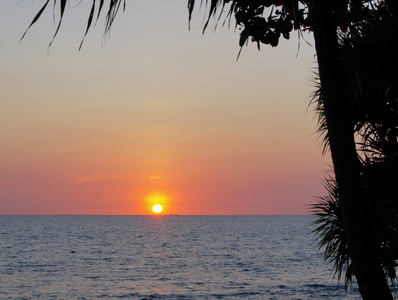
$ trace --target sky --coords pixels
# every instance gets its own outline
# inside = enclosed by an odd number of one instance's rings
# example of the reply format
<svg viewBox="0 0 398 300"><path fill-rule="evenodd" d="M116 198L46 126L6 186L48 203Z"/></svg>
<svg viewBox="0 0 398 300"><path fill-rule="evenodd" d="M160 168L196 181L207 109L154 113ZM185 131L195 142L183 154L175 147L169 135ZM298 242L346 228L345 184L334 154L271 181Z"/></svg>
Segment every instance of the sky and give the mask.
<svg viewBox="0 0 398 300"><path fill-rule="evenodd" d="M60 30L52 45L48 47L56 30L51 7L28 32L24 39L20 39L44 1L0 1L0 214L152 215L151 207L159 202L163 207L162 214L203 215L274 215L309 214L309 204L325 193L321 183L330 164L328 154L322 157L322 147L316 133L316 119L309 105L316 62L311 35L299 40L294 32L290 41L282 41L276 49L263 45L260 52L254 43L244 47L237 61L239 30L219 26L215 32L211 28L202 36L204 10L196 11L189 31L187 1L163 1L159 0L127 1L126 12L119 12L108 39L103 39L103 16L85 38L82 50L78 51L86 26L92 1L70 1Z"/></svg>

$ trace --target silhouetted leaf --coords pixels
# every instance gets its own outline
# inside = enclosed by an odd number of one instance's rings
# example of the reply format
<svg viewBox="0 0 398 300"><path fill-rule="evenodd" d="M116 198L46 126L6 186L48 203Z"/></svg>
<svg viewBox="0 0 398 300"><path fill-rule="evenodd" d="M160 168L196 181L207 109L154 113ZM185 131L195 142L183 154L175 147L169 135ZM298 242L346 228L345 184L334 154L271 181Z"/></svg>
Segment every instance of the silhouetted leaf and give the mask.
<svg viewBox="0 0 398 300"><path fill-rule="evenodd" d="M55 33L49 45L49 47L51 46L54 40L57 35L61 25L63 18L65 9L67 2L67 0L60 0L60 19ZM55 2L54 0L54 4L55 6Z"/></svg>
<svg viewBox="0 0 398 300"><path fill-rule="evenodd" d="M210 9L207 21L206 22L203 27L203 33L204 33L209 23L210 19L216 12L218 6L218 2L220 1L216 0L211 0ZM206 1L207 3L207 0Z"/></svg>
<svg viewBox="0 0 398 300"><path fill-rule="evenodd" d="M100 13L101 13L104 2L104 0L100 0L100 1L97 17L97 21L99 19ZM94 1L95 3L95 0Z"/></svg>
<svg viewBox="0 0 398 300"><path fill-rule="evenodd" d="M95 6L95 0L93 0L93 2L92 6L88 20L87 27L83 38L79 47L79 52L81 48L83 43L84 39L86 36L89 30L92 23L93 18L94 14Z"/></svg>
<svg viewBox="0 0 398 300"><path fill-rule="evenodd" d="M43 12L47 6L50 0L47 0L47 1L36 15L27 29L22 36L20 40L22 40L26 34L29 29L30 29L32 25L36 23L36 22L40 17Z"/></svg>
<svg viewBox="0 0 398 300"><path fill-rule="evenodd" d="M245 44L247 40L250 35L250 28L247 27L241 32L239 42L239 46L241 47Z"/></svg>

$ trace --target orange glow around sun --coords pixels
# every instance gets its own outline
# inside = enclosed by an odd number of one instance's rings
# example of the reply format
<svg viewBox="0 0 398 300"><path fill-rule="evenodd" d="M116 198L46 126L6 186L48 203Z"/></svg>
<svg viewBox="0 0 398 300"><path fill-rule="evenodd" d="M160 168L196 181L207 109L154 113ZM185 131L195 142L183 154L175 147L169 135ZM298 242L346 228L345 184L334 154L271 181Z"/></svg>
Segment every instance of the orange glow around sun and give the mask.
<svg viewBox="0 0 398 300"><path fill-rule="evenodd" d="M159 214L166 208L164 207L168 205L168 202L169 198L163 194L153 194L145 198L146 199L147 205L150 207L153 213Z"/></svg>

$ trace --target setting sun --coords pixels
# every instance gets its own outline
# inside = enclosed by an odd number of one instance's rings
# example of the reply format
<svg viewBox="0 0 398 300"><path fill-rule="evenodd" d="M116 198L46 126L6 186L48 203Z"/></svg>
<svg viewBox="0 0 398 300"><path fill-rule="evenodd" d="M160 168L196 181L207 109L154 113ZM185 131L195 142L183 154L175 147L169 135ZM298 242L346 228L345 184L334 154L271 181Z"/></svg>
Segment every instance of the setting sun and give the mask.
<svg viewBox="0 0 398 300"><path fill-rule="evenodd" d="M154 192L145 198L146 203L149 214L149 210L152 213L158 214L165 211L168 211L170 206L169 205L169 198L164 192L160 191L161 192Z"/></svg>
<svg viewBox="0 0 398 300"><path fill-rule="evenodd" d="M152 209L155 213L160 213L162 210L163 209L161 205L159 204L157 204L153 206Z"/></svg>

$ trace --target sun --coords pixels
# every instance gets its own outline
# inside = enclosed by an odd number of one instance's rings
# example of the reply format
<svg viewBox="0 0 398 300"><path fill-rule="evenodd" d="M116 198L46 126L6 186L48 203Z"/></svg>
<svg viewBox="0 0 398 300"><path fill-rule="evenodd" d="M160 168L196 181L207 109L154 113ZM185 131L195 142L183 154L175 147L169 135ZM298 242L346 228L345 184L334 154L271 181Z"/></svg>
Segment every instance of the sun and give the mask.
<svg viewBox="0 0 398 300"><path fill-rule="evenodd" d="M153 193L146 197L145 200L147 204L147 209L150 210L151 208L152 212L151 213L159 214L164 212L164 210L168 210L169 208L169 197L167 196L163 193L157 192L158 193Z"/></svg>
<svg viewBox="0 0 398 300"><path fill-rule="evenodd" d="M153 211L158 214L159 213L161 212L163 208L162 207L160 204L155 204L152 208Z"/></svg>

